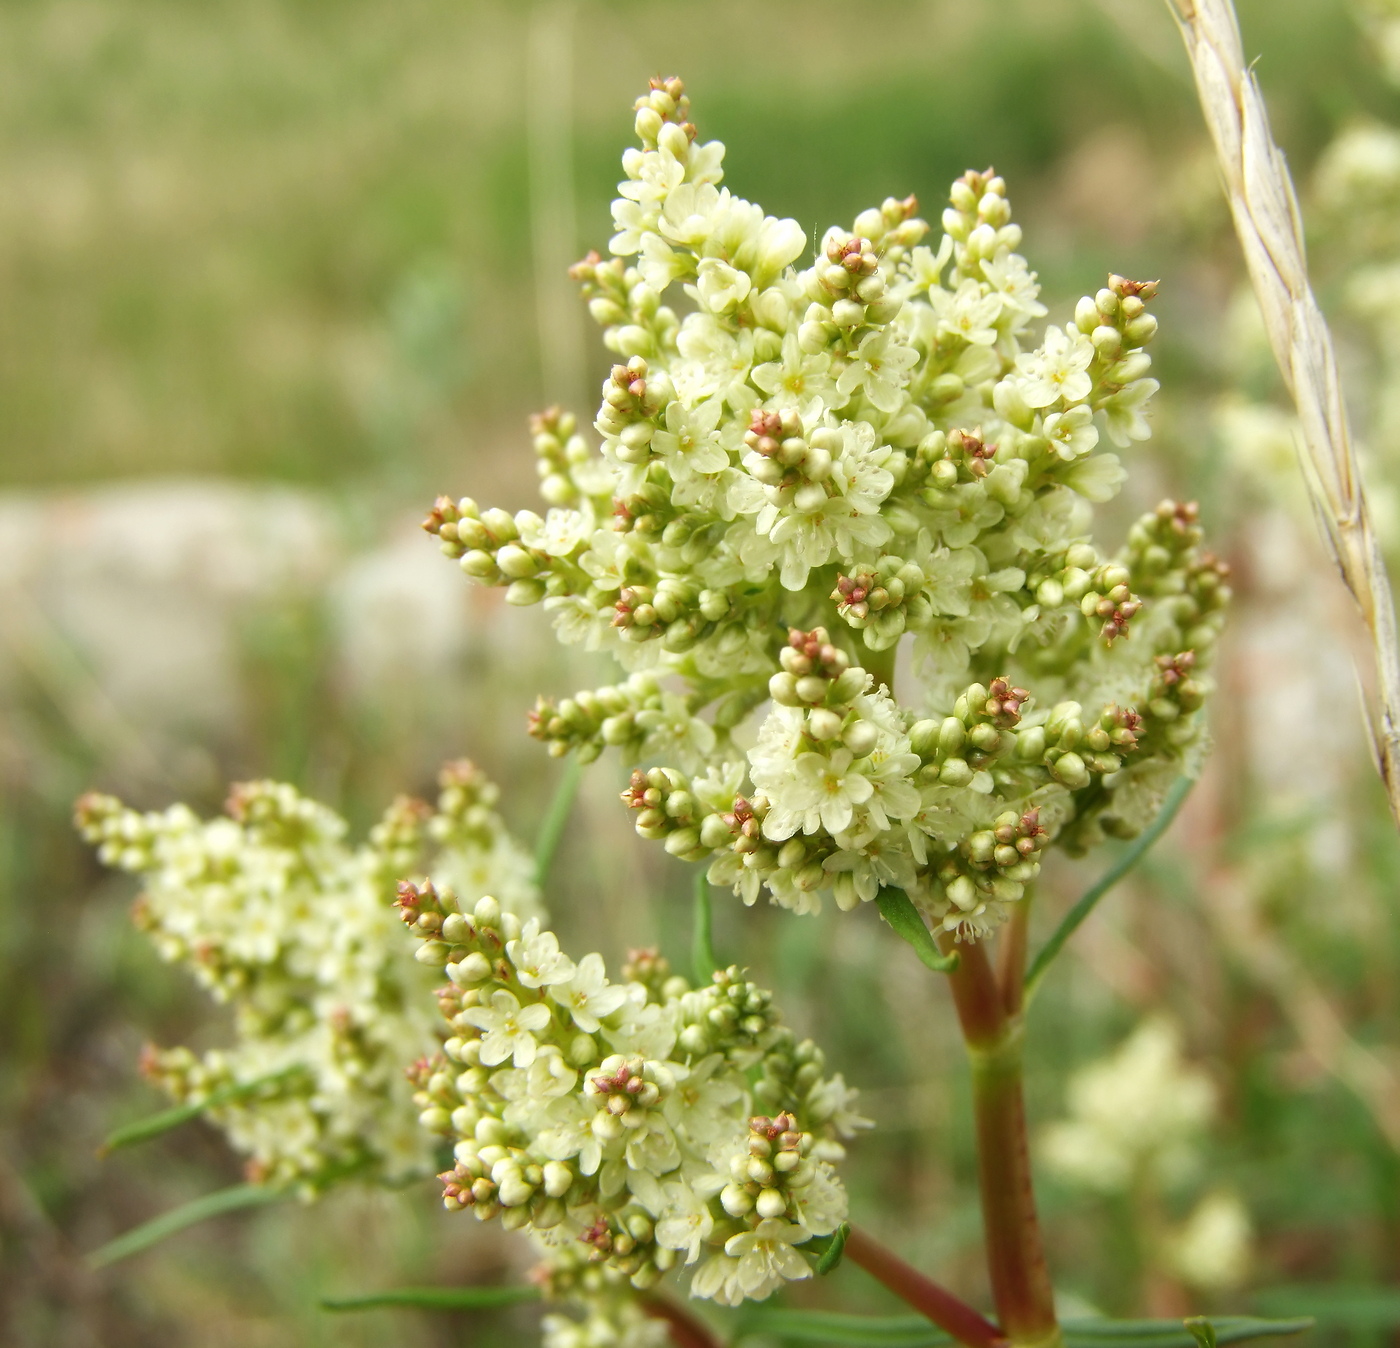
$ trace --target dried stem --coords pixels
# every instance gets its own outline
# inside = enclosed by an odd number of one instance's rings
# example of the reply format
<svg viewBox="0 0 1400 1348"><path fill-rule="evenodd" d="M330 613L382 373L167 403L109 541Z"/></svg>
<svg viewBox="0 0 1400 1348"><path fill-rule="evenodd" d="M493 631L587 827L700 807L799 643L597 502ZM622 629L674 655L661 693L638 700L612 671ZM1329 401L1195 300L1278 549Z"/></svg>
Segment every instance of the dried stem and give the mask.
<svg viewBox="0 0 1400 1348"><path fill-rule="evenodd" d="M1359 1098L1392 1148L1400 1153L1400 1066L1384 1048L1364 1045L1349 1033L1344 1016L1306 966L1293 955L1266 920L1259 899L1246 879L1224 866L1211 875L1212 903L1203 906L1210 922L1233 956L1274 998L1292 1026L1305 1052L1325 1071Z"/></svg>
<svg viewBox="0 0 1400 1348"><path fill-rule="evenodd" d="M1231 0L1168 0L1182 33L1194 71L1200 100L1216 149L1226 194L1277 363L1296 405L1302 432L1299 458L1324 538L1371 634L1376 685L1374 712L1368 718L1374 753L1396 821L1400 825L1400 664L1390 583L1370 521L1359 465L1350 435L1331 336L1309 283L1299 211L1288 169L1271 133L1259 83L1245 66L1237 20Z"/></svg>
<svg viewBox="0 0 1400 1348"><path fill-rule="evenodd" d="M845 1244L845 1255L897 1296L959 1341L975 1348L1004 1348L1007 1342L999 1329L973 1308L911 1266L859 1228L852 1226Z"/></svg>

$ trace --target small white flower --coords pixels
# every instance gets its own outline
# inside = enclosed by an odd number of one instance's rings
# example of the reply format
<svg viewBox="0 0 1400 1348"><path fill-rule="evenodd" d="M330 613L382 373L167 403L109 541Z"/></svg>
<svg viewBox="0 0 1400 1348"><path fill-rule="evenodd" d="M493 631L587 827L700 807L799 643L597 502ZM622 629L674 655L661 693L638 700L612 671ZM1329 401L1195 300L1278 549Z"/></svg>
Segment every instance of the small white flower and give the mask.
<svg viewBox="0 0 1400 1348"><path fill-rule="evenodd" d="M797 1281L811 1277L811 1267L794 1246L810 1238L810 1233L801 1226L775 1218L762 1220L753 1230L733 1236L725 1244L725 1253L738 1264L732 1276L745 1299L763 1300L784 1281Z"/></svg>
<svg viewBox="0 0 1400 1348"><path fill-rule="evenodd" d="M542 930L540 920L533 917L523 929L521 937L507 943L506 952L522 985L529 988L537 988L567 982L574 977L575 969L572 961L560 951L557 938L552 931Z"/></svg>
<svg viewBox="0 0 1400 1348"><path fill-rule="evenodd" d="M1093 387L1088 370L1094 356L1094 347L1081 332L1063 329L1053 324L1047 327L1041 350L1018 356L1017 366L1022 376L1019 392L1031 408L1041 408L1061 403L1067 406L1087 399Z"/></svg>
<svg viewBox="0 0 1400 1348"><path fill-rule="evenodd" d="M1093 414L1089 406L1077 405L1062 413L1051 413L1044 419L1043 434L1051 443L1059 457L1066 461L1072 461L1089 453L1097 445L1099 437L1097 429L1093 424Z"/></svg>
<svg viewBox="0 0 1400 1348"><path fill-rule="evenodd" d="M1060 481L1078 494L1095 503L1101 503L1112 499L1126 479L1127 473L1117 455L1109 453L1097 455L1079 460L1058 474Z"/></svg>
<svg viewBox="0 0 1400 1348"><path fill-rule="evenodd" d="M1159 388L1158 380L1151 378L1143 378L1130 384L1107 399L1102 408L1109 437L1117 446L1124 447L1135 441L1147 440L1150 436L1151 430L1144 413L1147 404Z"/></svg>
<svg viewBox="0 0 1400 1348"><path fill-rule="evenodd" d="M489 1005L471 1006L461 1013L466 1021L484 1032L480 1055L483 1065L492 1066L511 1059L517 1068L529 1067L534 1060L538 1049L535 1033L541 1031L549 1024L551 1017L548 1007L538 1002L522 1007L512 992L502 989L493 992Z"/></svg>
<svg viewBox="0 0 1400 1348"><path fill-rule="evenodd" d="M625 987L610 984L605 976L602 956L592 952L580 961L566 985L556 984L549 989L551 998L569 1010L575 1023L582 1032L592 1034L599 1030L601 1020L619 1009L628 1000Z"/></svg>
<svg viewBox="0 0 1400 1348"><path fill-rule="evenodd" d="M522 529L522 541L554 557L567 557L592 538L596 528L596 521L591 509L586 506L581 509L551 508L543 521L534 520L529 529Z"/></svg>
<svg viewBox="0 0 1400 1348"><path fill-rule="evenodd" d="M700 304L712 314L723 314L732 310L747 298L752 287L752 282L748 274L714 258L704 258L699 263L697 284L692 288Z"/></svg>
<svg viewBox="0 0 1400 1348"><path fill-rule="evenodd" d="M899 341L892 329L883 328L867 333L850 357L849 362L837 378L837 388L842 397L848 399L861 390L872 404L882 412L893 413L901 406L903 388L907 384L910 371L919 359L917 350Z"/></svg>
<svg viewBox="0 0 1400 1348"><path fill-rule="evenodd" d="M716 431L723 408L722 399L713 397L690 408L677 400L669 403L665 415L665 430L655 431L650 448L664 459L668 471L677 484L696 474L713 474L729 466L729 457Z"/></svg>
<svg viewBox="0 0 1400 1348"><path fill-rule="evenodd" d="M666 1206L656 1226L656 1240L662 1247L684 1252L686 1264L696 1263L714 1228L714 1221L708 1200L686 1183L672 1182L665 1185Z"/></svg>
<svg viewBox="0 0 1400 1348"><path fill-rule="evenodd" d="M962 282L953 294L941 289L930 291L930 301L939 321L939 331L977 345L993 345L998 337L997 322L1003 307L1003 298L996 290L986 294L976 280L968 279Z"/></svg>
<svg viewBox="0 0 1400 1348"><path fill-rule="evenodd" d="M792 766L792 778L784 797L785 807L775 806L763 823L765 836L776 839L787 837L801 829L810 835L820 827L832 834L839 834L851 825L856 807L870 800L875 791L868 775L853 767L853 753L842 746L829 756L816 752L801 754Z"/></svg>
<svg viewBox="0 0 1400 1348"><path fill-rule="evenodd" d="M814 396L830 403L836 391L835 382L828 376L832 358L824 352L812 354L802 351L795 333L790 331L784 335L780 359L754 366L750 377L753 384L765 394L777 408L806 406Z"/></svg>
<svg viewBox="0 0 1400 1348"><path fill-rule="evenodd" d="M1041 317L1047 313L1046 307L1038 301L1039 288L1035 274L1029 270L1024 258L1009 252L982 263L982 273L1003 299L1004 306L1015 311L1018 320L1011 327L1018 329L1034 318Z"/></svg>

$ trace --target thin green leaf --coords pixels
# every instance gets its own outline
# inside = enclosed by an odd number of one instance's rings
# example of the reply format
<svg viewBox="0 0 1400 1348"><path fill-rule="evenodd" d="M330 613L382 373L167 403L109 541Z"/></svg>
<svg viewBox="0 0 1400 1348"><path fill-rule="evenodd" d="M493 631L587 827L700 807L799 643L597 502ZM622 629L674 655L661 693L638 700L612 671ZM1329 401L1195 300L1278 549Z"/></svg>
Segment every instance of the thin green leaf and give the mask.
<svg viewBox="0 0 1400 1348"><path fill-rule="evenodd" d="M1182 776L1172 785L1157 816L1106 873L1082 895L1032 962L1024 981L1024 1000L1027 1005L1037 992L1050 965L1075 931L1087 918L1101 899L1132 870L1170 825L1194 784L1195 778Z"/></svg>
<svg viewBox="0 0 1400 1348"><path fill-rule="evenodd" d="M787 1342L843 1345L849 1348L941 1348L954 1342L949 1335L933 1326L922 1316L871 1317L834 1312L767 1309L756 1309L745 1314L739 1326L739 1336L762 1335L775 1337Z"/></svg>
<svg viewBox="0 0 1400 1348"><path fill-rule="evenodd" d="M764 1334L786 1342L843 1345L853 1348L944 1348L954 1340L919 1315L872 1317L829 1312L760 1309L745 1313L739 1325L739 1337ZM1197 1348L1197 1338L1182 1320L1121 1321L1093 1319L1065 1321L1062 1327L1067 1348ZM1212 1317L1209 1323L1219 1346L1260 1338L1295 1334L1313 1326L1310 1319L1266 1320L1247 1317Z"/></svg>
<svg viewBox="0 0 1400 1348"><path fill-rule="evenodd" d="M324 1310L338 1312L355 1312L384 1308L410 1308L445 1311L490 1309L538 1300L541 1294L538 1288L531 1286L483 1286L479 1287L429 1287L396 1289L356 1296L320 1298L320 1305Z"/></svg>
<svg viewBox="0 0 1400 1348"><path fill-rule="evenodd" d="M849 1222L842 1222L830 1238L826 1248L821 1254L815 1267L815 1271L819 1276L823 1276L835 1270L841 1263L847 1239L852 1231Z"/></svg>
<svg viewBox="0 0 1400 1348"><path fill-rule="evenodd" d="M1183 1322L1184 1326L1195 1340L1199 1348L1217 1348L1218 1341L1215 1329L1209 1318L1203 1316L1187 1317Z"/></svg>
<svg viewBox="0 0 1400 1348"><path fill-rule="evenodd" d="M1104 1319L1066 1321L1063 1326L1067 1348L1198 1348L1203 1332L1212 1334L1218 1346L1262 1338L1297 1334L1311 1328L1314 1322L1305 1318L1271 1320L1250 1317L1214 1316L1205 1321L1205 1317L1193 1317L1192 1321L1170 1320L1117 1321Z"/></svg>
<svg viewBox="0 0 1400 1348"><path fill-rule="evenodd" d="M710 983L713 974L719 966L714 953L712 937L712 912L710 887L705 870L700 868L694 880L692 947L692 962L694 978L697 985L705 986Z"/></svg>
<svg viewBox="0 0 1400 1348"><path fill-rule="evenodd" d="M1253 1298L1259 1308L1275 1315L1307 1315L1313 1317L1322 1325L1356 1329L1386 1329L1400 1326L1400 1289L1391 1287L1339 1284L1298 1285L1259 1291Z"/></svg>
<svg viewBox="0 0 1400 1348"><path fill-rule="evenodd" d="M250 1184L240 1184L201 1197L169 1211L125 1233L92 1252L87 1258L88 1265L95 1269L105 1267L145 1250L186 1228L217 1216L241 1209L265 1205L281 1201L288 1196L287 1191Z"/></svg>
<svg viewBox="0 0 1400 1348"><path fill-rule="evenodd" d="M534 857L536 884L543 889L581 782L582 766L576 757L570 757L551 801L537 838Z"/></svg>
<svg viewBox="0 0 1400 1348"><path fill-rule="evenodd" d="M902 939L912 946L919 959L932 971L946 973L957 967L958 957L955 953L946 956L940 953L922 918L904 890L883 886L877 896L877 904L886 922Z"/></svg>
<svg viewBox="0 0 1400 1348"><path fill-rule="evenodd" d="M232 1084L213 1092L202 1102L179 1105L153 1114L116 1129L101 1144L98 1155L105 1155L118 1149L152 1139L176 1128L209 1110L247 1098L304 1070L300 1064L249 1082Z"/></svg>

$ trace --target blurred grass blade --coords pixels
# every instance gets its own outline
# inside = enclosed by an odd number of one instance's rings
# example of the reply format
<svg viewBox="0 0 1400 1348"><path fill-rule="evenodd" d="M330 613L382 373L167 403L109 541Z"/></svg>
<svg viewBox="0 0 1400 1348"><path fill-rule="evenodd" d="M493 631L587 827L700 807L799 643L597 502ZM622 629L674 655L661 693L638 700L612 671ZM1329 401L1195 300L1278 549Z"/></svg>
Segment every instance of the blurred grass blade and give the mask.
<svg viewBox="0 0 1400 1348"><path fill-rule="evenodd" d="M534 857L536 884L543 889L581 782L582 767L576 756L570 756L550 804L537 838Z"/></svg>
<svg viewBox="0 0 1400 1348"><path fill-rule="evenodd" d="M957 954L944 955L939 952L925 923L905 891L897 888L882 887L877 896L877 902L881 913L888 925L905 941L912 946L919 959L931 970L944 973L951 972L958 964Z"/></svg>
<svg viewBox="0 0 1400 1348"><path fill-rule="evenodd" d="M299 1065L248 1082L232 1084L214 1092L202 1102L179 1105L135 1121L113 1131L100 1146L98 1155L106 1155L121 1148L149 1140L175 1128L211 1109L249 1097L267 1086L278 1083L304 1070Z"/></svg>
<svg viewBox="0 0 1400 1348"><path fill-rule="evenodd" d="M1158 815L1105 874L1082 895L1035 958L1024 980L1024 1001L1028 1004L1038 989L1050 965L1077 928L1084 922L1101 899L1132 870L1170 825L1194 784L1195 778L1181 776L1170 788Z"/></svg>
<svg viewBox="0 0 1400 1348"><path fill-rule="evenodd" d="M481 1287L429 1287L396 1289L356 1296L320 1298L320 1305L324 1310L337 1312L352 1312L397 1307L447 1311L488 1309L518 1304L539 1299L540 1290L532 1286L485 1286Z"/></svg>
<svg viewBox="0 0 1400 1348"><path fill-rule="evenodd" d="M955 1341L920 1315L872 1317L830 1312L763 1309L743 1315L736 1338L762 1334L785 1342L839 1345L854 1348L943 1348ZM1095 1319L1063 1322L1065 1348L1198 1348L1198 1338L1185 1321L1175 1319L1126 1321ZM1198 1322L1221 1345L1274 1336L1296 1334L1313 1326L1312 1319L1267 1320L1248 1317L1213 1317Z"/></svg>
<svg viewBox="0 0 1400 1348"><path fill-rule="evenodd" d="M1400 1326L1400 1288L1391 1287L1339 1284L1299 1285L1263 1290L1254 1295L1253 1300L1258 1307L1274 1315L1305 1315L1313 1317L1323 1326L1360 1330L1384 1330Z"/></svg>
<svg viewBox="0 0 1400 1348"><path fill-rule="evenodd" d="M697 871L694 886L692 948L692 963L695 982L699 986L708 986L718 965L713 949L711 892L706 872L703 868Z"/></svg>
<svg viewBox="0 0 1400 1348"><path fill-rule="evenodd" d="M225 1213L281 1201L288 1196L287 1191L251 1184L240 1184L209 1194L173 1209L131 1230L102 1246L87 1256L87 1264L94 1269L105 1267L145 1250L186 1228Z"/></svg>
<svg viewBox="0 0 1400 1348"><path fill-rule="evenodd" d="M841 1262L845 1247L851 1228L849 1222L842 1222L830 1239L826 1248L821 1254L815 1268L816 1273L820 1276L828 1274L837 1268Z"/></svg>

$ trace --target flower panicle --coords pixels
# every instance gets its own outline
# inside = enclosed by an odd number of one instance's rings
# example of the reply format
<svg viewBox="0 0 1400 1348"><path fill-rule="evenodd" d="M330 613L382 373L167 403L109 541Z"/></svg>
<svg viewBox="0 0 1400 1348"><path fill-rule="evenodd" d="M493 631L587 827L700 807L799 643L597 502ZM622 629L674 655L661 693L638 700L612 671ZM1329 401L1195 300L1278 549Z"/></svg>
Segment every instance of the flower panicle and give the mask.
<svg viewBox="0 0 1400 1348"><path fill-rule="evenodd" d="M285 784L263 781L234 785L223 816L203 821L184 805L141 814L110 796L91 794L77 802L77 825L105 864L140 875L144 886L132 915L165 960L186 966L212 997L232 1010L231 1043L198 1055L186 1046L148 1047L141 1060L147 1076L179 1103L222 1098L205 1112L245 1157L251 1180L317 1192L349 1174L393 1181L422 1171L430 1164L431 1146L413 1121L412 1087L399 1068L403 1060L431 1055L437 1044L428 973L415 965L394 927L390 902L397 874L424 866L473 900L488 886L526 914L539 908L528 856L509 836L494 809L497 788L465 759L442 769L437 809L408 796L395 800L359 847L347 843L347 825L336 813Z"/></svg>
<svg viewBox="0 0 1400 1348"><path fill-rule="evenodd" d="M1116 275L1049 326L1002 176L990 168L961 175L933 229L912 197L893 197L825 233L806 260L807 231L733 195L723 181L723 147L700 136L683 84L669 77L651 85L633 112L639 145L625 151L608 256L591 252L572 272L614 358L594 416L595 453L569 414L553 409L532 424L547 513L507 513L441 497L427 525L473 580L504 587L511 602L543 605L562 641L613 654L628 674L624 682L537 705L529 729L551 752L592 760L612 747L636 776L624 796L640 831L753 902L760 893L799 912L814 911L827 893L849 908L894 885L964 940L986 935L1025 891L1034 859L989 868L971 841L1036 811L1043 839L1077 848L1143 828L1172 780L1201 753L1206 671L1229 592L1226 568L1205 550L1194 506L1170 502L1140 520L1117 557L1093 545L1092 508L1116 495L1126 471L1116 452L1148 437L1156 282ZM913 679L899 702L891 684L908 648ZM1191 653L1193 675L1181 679L1158 662Z"/></svg>
<svg viewBox="0 0 1400 1348"><path fill-rule="evenodd" d="M652 951L632 952L623 983L612 983L598 954L572 960L536 918L522 923L488 895L466 910L454 895L426 882L401 885L399 911L419 941L418 958L448 975L438 998L450 1032L440 1052L413 1072L422 1125L452 1142L454 1165L441 1175L444 1206L531 1233L552 1250L567 1250L563 1268L593 1263L637 1289L647 1289L673 1268L696 1265L693 1292L731 1303L766 1296L783 1281L810 1276L811 1265L797 1247L835 1229L845 1214L845 1196L832 1165L844 1154L842 1141L865 1124L843 1079L826 1075L821 1051L780 1024L771 996L734 967L718 971L706 987L693 988ZM756 1113L758 1101L777 1113Z"/></svg>

